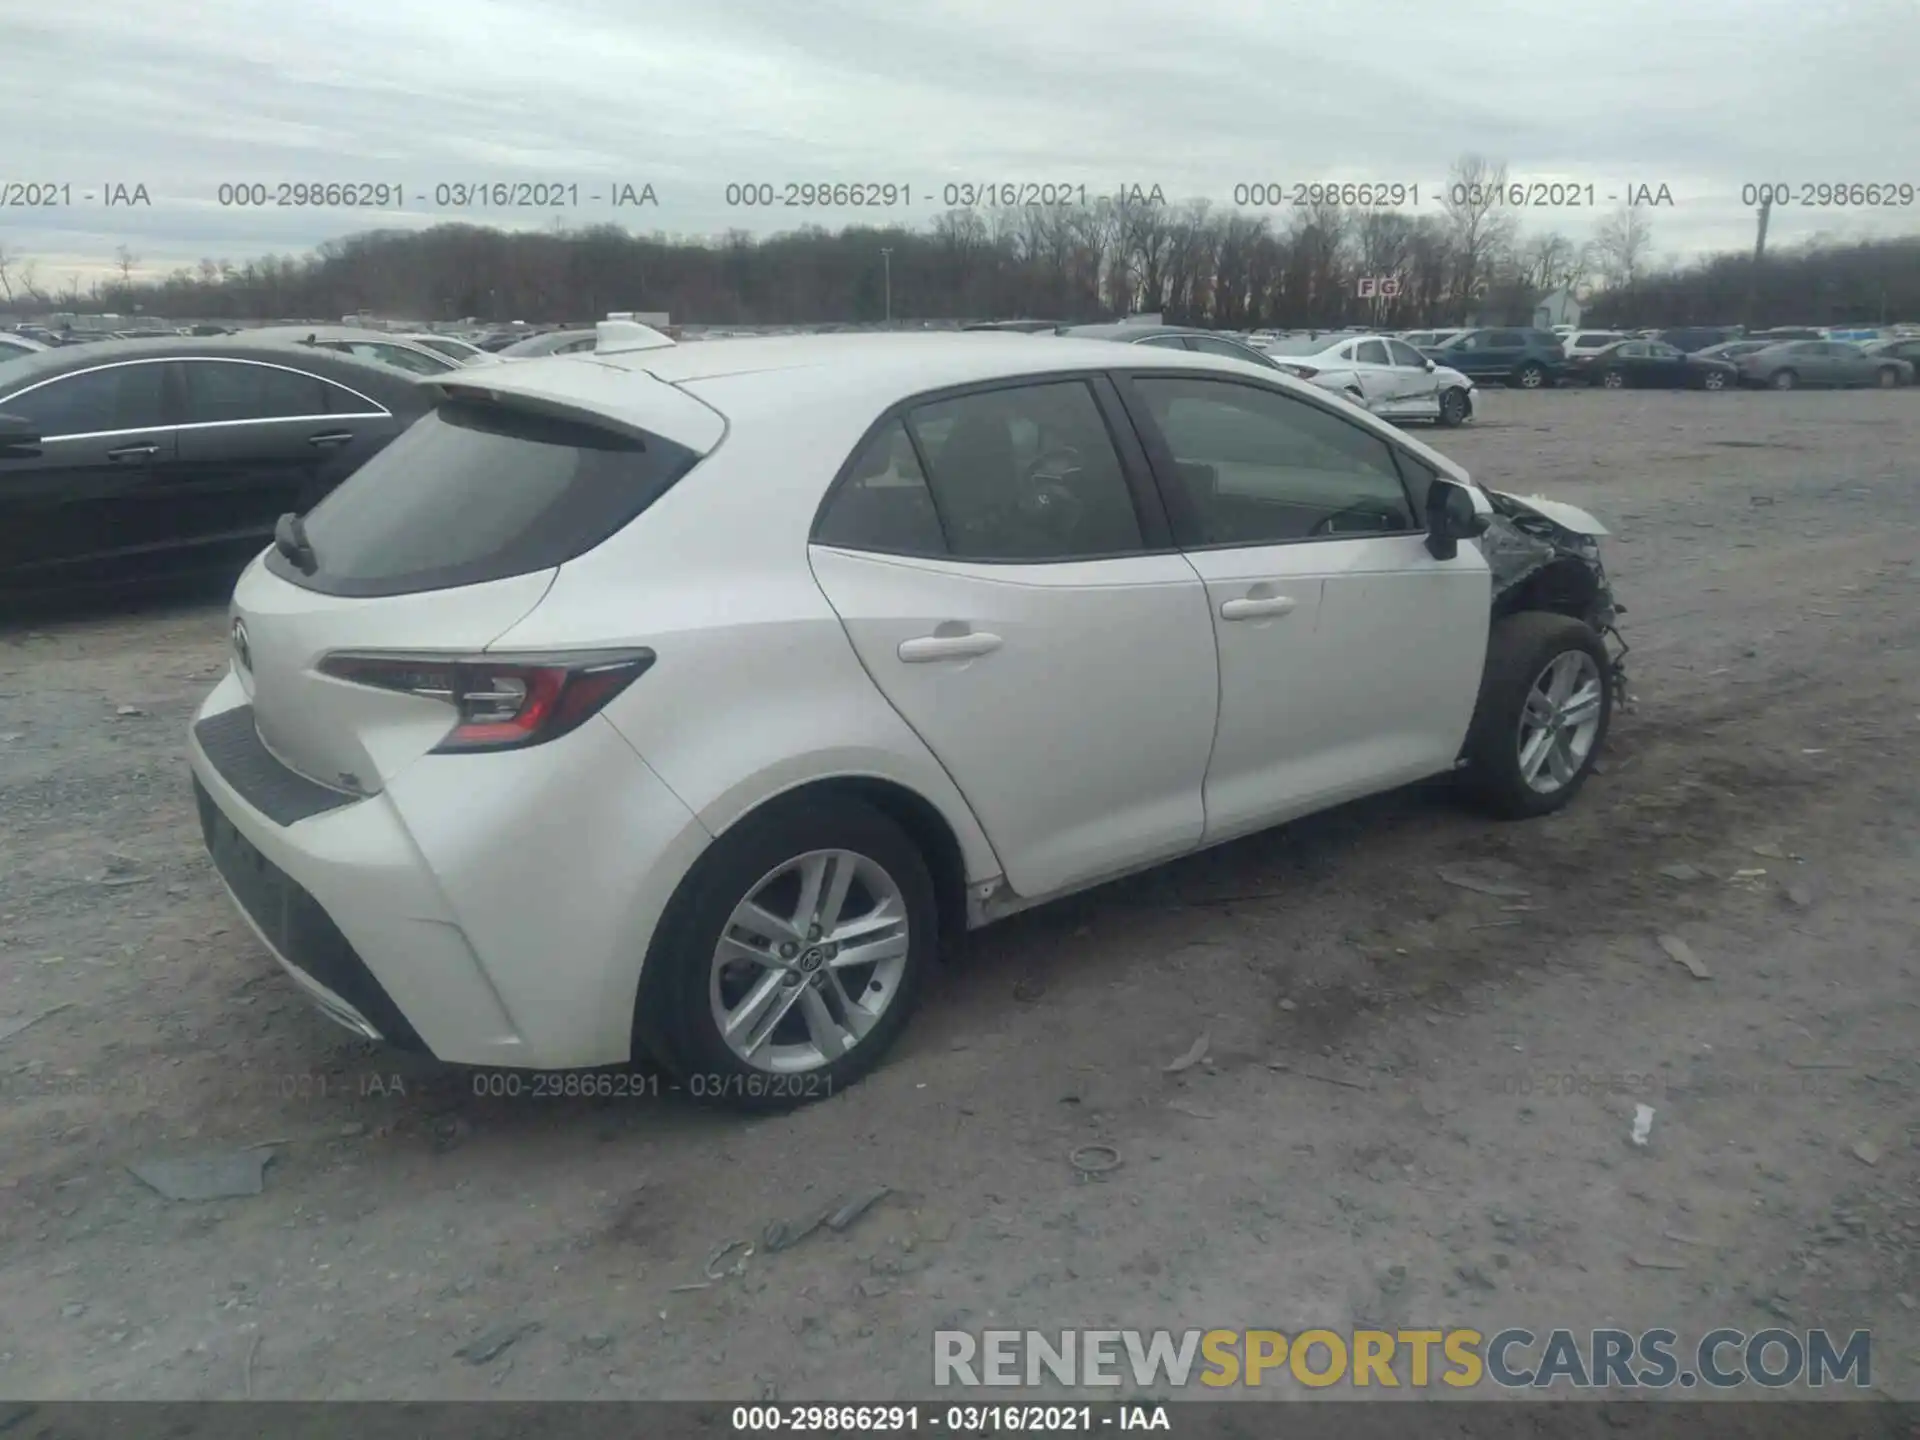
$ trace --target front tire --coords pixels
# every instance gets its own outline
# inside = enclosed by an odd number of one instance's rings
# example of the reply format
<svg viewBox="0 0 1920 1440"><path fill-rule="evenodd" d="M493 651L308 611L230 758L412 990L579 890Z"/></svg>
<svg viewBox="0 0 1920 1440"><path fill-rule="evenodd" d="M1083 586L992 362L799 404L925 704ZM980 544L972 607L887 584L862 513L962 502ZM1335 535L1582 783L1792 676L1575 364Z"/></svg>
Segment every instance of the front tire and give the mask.
<svg viewBox="0 0 1920 1440"><path fill-rule="evenodd" d="M1798 381L1797 373L1790 369L1783 369L1774 373L1769 379L1768 383L1771 388L1778 390L1790 390L1796 388Z"/></svg>
<svg viewBox="0 0 1920 1440"><path fill-rule="evenodd" d="M1626 387L1626 378L1622 372L1610 369L1603 372L1600 381L1603 388L1614 389L1621 389Z"/></svg>
<svg viewBox="0 0 1920 1440"><path fill-rule="evenodd" d="M1543 387L1547 378L1545 368L1536 362L1527 362L1518 369L1515 376L1515 383L1522 389L1538 389Z"/></svg>
<svg viewBox="0 0 1920 1440"><path fill-rule="evenodd" d="M1901 383L1899 370L1890 366L1883 366L1877 372L1877 383L1880 388L1895 388Z"/></svg>
<svg viewBox="0 0 1920 1440"><path fill-rule="evenodd" d="M1465 391L1456 386L1448 388L1440 395L1438 422L1442 427L1451 428L1461 425L1470 413L1469 401Z"/></svg>
<svg viewBox="0 0 1920 1440"><path fill-rule="evenodd" d="M1465 749L1467 789L1485 809L1503 819L1527 819L1554 812L1569 803L1592 771L1610 726L1612 701L1611 663L1601 637L1584 621L1549 612L1522 612L1494 622L1481 688Z"/></svg>
<svg viewBox="0 0 1920 1440"><path fill-rule="evenodd" d="M646 954L634 1019L635 1046L653 1055L693 1098L749 1111L779 1111L831 1095L869 1072L904 1028L938 950L938 917L934 886L922 853L896 822L862 802L833 794L774 801L722 835L696 863L669 905Z"/></svg>
<svg viewBox="0 0 1920 1440"><path fill-rule="evenodd" d="M1722 372L1712 371L1703 376L1702 383L1702 388L1708 391L1723 391L1727 385L1727 378Z"/></svg>

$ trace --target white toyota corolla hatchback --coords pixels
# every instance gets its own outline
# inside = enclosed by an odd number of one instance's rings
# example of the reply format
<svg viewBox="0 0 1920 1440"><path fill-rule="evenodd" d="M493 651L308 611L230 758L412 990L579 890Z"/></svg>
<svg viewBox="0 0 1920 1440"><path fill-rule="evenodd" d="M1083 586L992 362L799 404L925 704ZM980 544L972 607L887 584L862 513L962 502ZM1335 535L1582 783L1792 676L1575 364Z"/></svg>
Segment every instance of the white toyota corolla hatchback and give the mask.
<svg viewBox="0 0 1920 1440"><path fill-rule="evenodd" d="M446 374L440 404L303 518L288 517L232 597L232 668L200 709L189 741L200 819L217 870L267 948L329 1015L357 1032L463 1064L568 1069L652 1058L694 1094L767 1108L823 1096L865 1072L900 1032L942 940L1029 906L1355 797L1457 769L1499 814L1537 816L1567 802L1595 763L1621 676L1613 597L1584 511L1482 490L1445 457L1337 397L1271 370L1203 354L1000 334L783 337L684 346L614 322L596 352Z"/></svg>

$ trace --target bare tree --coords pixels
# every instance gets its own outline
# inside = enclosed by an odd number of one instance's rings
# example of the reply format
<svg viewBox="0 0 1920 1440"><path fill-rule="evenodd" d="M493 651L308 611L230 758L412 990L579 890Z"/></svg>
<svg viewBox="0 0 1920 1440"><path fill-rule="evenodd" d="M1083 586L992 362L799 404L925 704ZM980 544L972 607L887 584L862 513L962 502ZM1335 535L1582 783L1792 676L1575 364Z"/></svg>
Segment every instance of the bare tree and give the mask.
<svg viewBox="0 0 1920 1440"><path fill-rule="evenodd" d="M1601 223L1596 232L1594 246L1602 276L1610 287L1630 289L1645 269L1652 248L1653 238L1651 222L1642 207L1623 205L1614 214Z"/></svg>
<svg viewBox="0 0 1920 1440"><path fill-rule="evenodd" d="M120 284L123 289L131 289L133 271L138 265L141 258L132 253L127 245L122 244L115 249L115 263L120 275Z"/></svg>
<svg viewBox="0 0 1920 1440"><path fill-rule="evenodd" d="M1506 205L1507 163L1495 163L1477 154L1467 154L1453 164L1442 200L1454 262L1453 302L1463 316L1476 297L1486 294L1488 274L1496 257L1511 247L1517 226L1512 212Z"/></svg>
<svg viewBox="0 0 1920 1440"><path fill-rule="evenodd" d="M19 262L19 257L0 241L0 295L9 307L14 303L15 295L13 283L13 270Z"/></svg>

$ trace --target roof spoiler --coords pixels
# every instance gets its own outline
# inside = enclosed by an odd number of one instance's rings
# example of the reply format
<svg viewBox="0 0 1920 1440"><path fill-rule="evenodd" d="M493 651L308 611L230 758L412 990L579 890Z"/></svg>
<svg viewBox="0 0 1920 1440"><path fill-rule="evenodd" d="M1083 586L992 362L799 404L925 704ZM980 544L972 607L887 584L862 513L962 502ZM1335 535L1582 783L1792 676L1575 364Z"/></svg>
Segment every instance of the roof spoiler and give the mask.
<svg viewBox="0 0 1920 1440"><path fill-rule="evenodd" d="M660 331L632 319L632 312L613 312L595 326L594 354L622 353L672 347L676 344L673 339Z"/></svg>

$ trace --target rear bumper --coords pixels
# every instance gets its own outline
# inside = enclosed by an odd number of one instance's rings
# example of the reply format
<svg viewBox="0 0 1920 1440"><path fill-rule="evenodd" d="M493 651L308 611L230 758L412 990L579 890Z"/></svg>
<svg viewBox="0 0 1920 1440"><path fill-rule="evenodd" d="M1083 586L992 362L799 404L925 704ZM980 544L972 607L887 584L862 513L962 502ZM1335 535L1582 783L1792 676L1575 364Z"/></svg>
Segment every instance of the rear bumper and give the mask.
<svg viewBox="0 0 1920 1440"><path fill-rule="evenodd" d="M423 757L402 769L379 795L347 797L300 777L271 756L253 732L243 690L230 676L204 702L188 742L197 803L208 850L236 906L268 950L326 1014L356 1033L465 1064L561 1069L626 1061L639 968L661 910L710 837L613 728L600 718L550 745L494 754Z"/></svg>

